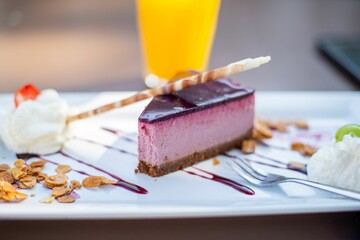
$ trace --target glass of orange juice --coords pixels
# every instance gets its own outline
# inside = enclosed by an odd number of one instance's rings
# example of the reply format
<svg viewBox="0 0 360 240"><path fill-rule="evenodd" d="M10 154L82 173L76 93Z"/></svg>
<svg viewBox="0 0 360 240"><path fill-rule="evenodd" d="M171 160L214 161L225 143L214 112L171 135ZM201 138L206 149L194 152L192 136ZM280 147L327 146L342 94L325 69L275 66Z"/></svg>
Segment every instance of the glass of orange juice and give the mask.
<svg viewBox="0 0 360 240"><path fill-rule="evenodd" d="M147 86L152 87L161 82L160 80L169 81L180 76L184 73L190 70L203 71L207 66L217 22L217 18L221 2L221 0L137 0L138 18L139 29L145 62L145 82Z"/></svg>

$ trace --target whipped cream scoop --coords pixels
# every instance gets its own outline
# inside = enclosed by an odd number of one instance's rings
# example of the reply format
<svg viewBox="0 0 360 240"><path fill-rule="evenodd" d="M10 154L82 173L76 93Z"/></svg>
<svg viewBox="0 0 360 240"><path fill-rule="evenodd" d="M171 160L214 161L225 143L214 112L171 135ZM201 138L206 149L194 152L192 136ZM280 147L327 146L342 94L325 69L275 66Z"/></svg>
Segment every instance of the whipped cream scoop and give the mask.
<svg viewBox="0 0 360 240"><path fill-rule="evenodd" d="M314 181L334 186L348 189L358 191L360 192L360 138L349 134L343 137L341 141L336 142L335 140L327 145L319 149L311 158L307 167L308 175L308 179Z"/></svg>
<svg viewBox="0 0 360 240"><path fill-rule="evenodd" d="M49 154L59 151L65 142L66 121L68 112L68 106L65 100L61 99L58 93L55 90L49 89L41 92L35 100L27 100L23 102L16 108L9 111L3 118L0 131L2 139L7 147L17 153Z"/></svg>

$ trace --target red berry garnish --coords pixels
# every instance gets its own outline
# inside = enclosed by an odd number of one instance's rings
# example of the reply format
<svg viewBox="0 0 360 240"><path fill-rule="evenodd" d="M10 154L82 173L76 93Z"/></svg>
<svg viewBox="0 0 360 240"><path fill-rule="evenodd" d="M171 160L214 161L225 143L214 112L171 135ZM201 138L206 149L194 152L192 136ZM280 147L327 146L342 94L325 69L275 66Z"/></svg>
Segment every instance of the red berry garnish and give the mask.
<svg viewBox="0 0 360 240"><path fill-rule="evenodd" d="M19 89L17 91L14 98L16 108L17 107L24 101L27 100L35 100L40 93L40 92L36 87L31 84L28 84Z"/></svg>

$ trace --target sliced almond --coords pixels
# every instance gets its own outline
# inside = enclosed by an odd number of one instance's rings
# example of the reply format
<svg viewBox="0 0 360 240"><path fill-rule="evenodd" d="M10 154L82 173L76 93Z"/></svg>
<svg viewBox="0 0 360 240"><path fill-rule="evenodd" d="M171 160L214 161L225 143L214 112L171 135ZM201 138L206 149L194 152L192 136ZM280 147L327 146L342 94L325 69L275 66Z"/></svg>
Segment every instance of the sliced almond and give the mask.
<svg viewBox="0 0 360 240"><path fill-rule="evenodd" d="M55 174L57 175L50 176L46 178L43 184L45 187L50 188L62 186L67 186L67 182L68 178L66 175L62 174Z"/></svg>
<svg viewBox="0 0 360 240"><path fill-rule="evenodd" d="M10 166L7 164L0 164L0 172L6 171L10 169Z"/></svg>
<svg viewBox="0 0 360 240"><path fill-rule="evenodd" d="M62 196L57 198L58 202L63 203L71 203L76 201L76 198L74 196L68 195L64 195L66 196Z"/></svg>
<svg viewBox="0 0 360 240"><path fill-rule="evenodd" d="M34 188L37 182L36 179L36 177L28 175L29 176L26 176L20 179L20 188Z"/></svg>
<svg viewBox="0 0 360 240"><path fill-rule="evenodd" d="M25 165L25 161L23 159L19 159L14 162L14 166L17 168L21 168Z"/></svg>
<svg viewBox="0 0 360 240"><path fill-rule="evenodd" d="M70 183L70 188L73 189L78 189L82 188L82 185L79 181L75 180L71 180Z"/></svg>
<svg viewBox="0 0 360 240"><path fill-rule="evenodd" d="M94 188L99 187L102 183L103 181L101 177L97 176L90 176L88 177L87 177L83 180L82 185L86 188Z"/></svg>
<svg viewBox="0 0 360 240"><path fill-rule="evenodd" d="M115 184L119 181L115 180L109 179L105 177L101 176L100 175L101 181L102 179L101 185L108 185Z"/></svg>
<svg viewBox="0 0 360 240"><path fill-rule="evenodd" d="M264 138L266 139L267 138L272 138L272 136L273 136L270 128L260 120L256 119L255 118L254 127L254 128L258 133L260 135Z"/></svg>
<svg viewBox="0 0 360 240"><path fill-rule="evenodd" d="M213 157L213 165L215 166L220 164L220 162L218 158L219 157L215 157L214 159Z"/></svg>
<svg viewBox="0 0 360 240"><path fill-rule="evenodd" d="M27 197L27 195L23 193L17 191L14 186L13 186L8 182L4 181L0 181L0 200L6 201L9 202L18 202L26 199Z"/></svg>
<svg viewBox="0 0 360 240"><path fill-rule="evenodd" d="M61 165L61 164L57 166L56 171L60 174L64 174L70 171L71 171L71 167L68 165Z"/></svg>
<svg viewBox="0 0 360 240"><path fill-rule="evenodd" d="M30 166L34 168L36 167L40 167L42 168L47 162L47 161L42 159L42 160L35 161L30 163Z"/></svg>
<svg viewBox="0 0 360 240"><path fill-rule="evenodd" d="M304 121L300 120L296 120L292 123L298 128L303 129L309 129L309 125Z"/></svg>
<svg viewBox="0 0 360 240"><path fill-rule="evenodd" d="M11 176L13 175L8 172L0 172L0 181L5 181L10 183L14 183L14 178Z"/></svg>
<svg viewBox="0 0 360 240"><path fill-rule="evenodd" d="M242 148L241 148L243 153L246 154L250 154L255 152L256 144L254 140L244 140L242 143Z"/></svg>
<svg viewBox="0 0 360 240"><path fill-rule="evenodd" d="M52 190L52 196L54 196L56 198L70 193L71 191L71 189L67 187L54 187Z"/></svg>
<svg viewBox="0 0 360 240"><path fill-rule="evenodd" d="M55 197L53 196L49 197L46 197L40 200L41 203L52 203L55 199Z"/></svg>
<svg viewBox="0 0 360 240"><path fill-rule="evenodd" d="M300 151L304 148L304 144L300 142L295 142L291 144L291 149L295 151Z"/></svg>
<svg viewBox="0 0 360 240"><path fill-rule="evenodd" d="M12 175L15 180L19 180L21 178L26 176L27 174L28 173L24 172L17 168L12 168L10 171Z"/></svg>

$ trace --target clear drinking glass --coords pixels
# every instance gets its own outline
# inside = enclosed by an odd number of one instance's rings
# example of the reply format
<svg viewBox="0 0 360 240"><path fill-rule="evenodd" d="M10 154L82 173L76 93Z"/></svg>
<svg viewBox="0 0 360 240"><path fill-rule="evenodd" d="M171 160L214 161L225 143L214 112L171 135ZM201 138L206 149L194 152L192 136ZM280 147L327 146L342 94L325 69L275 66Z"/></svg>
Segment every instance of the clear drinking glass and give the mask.
<svg viewBox="0 0 360 240"><path fill-rule="evenodd" d="M147 86L152 87L160 82L159 80L170 81L180 76L189 70L202 71L206 69L208 62L216 28L219 9L221 4L221 0L137 0L138 19L139 29L143 51L145 70L145 82Z"/></svg>

